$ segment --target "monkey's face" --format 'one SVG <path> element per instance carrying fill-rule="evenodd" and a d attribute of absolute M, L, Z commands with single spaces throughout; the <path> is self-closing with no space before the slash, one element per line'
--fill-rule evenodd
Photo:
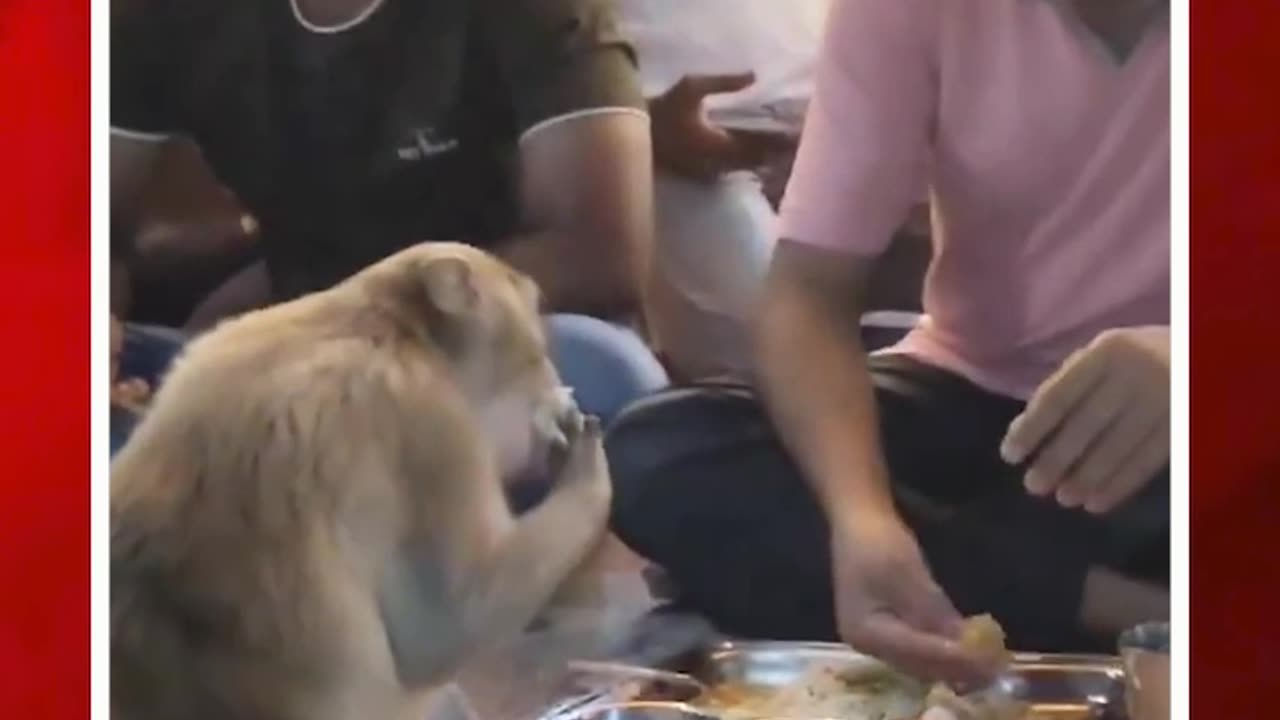
<path fill-rule="evenodd" d="M 490 442 L 503 477 L 511 482 L 545 470 L 552 450 L 565 441 L 560 427 L 579 419 L 570 391 L 563 387 L 549 355 L 546 335 L 540 309 L 540 294 L 533 281 L 496 259 L 477 250 L 436 245 L 422 267 L 444 349 L 462 383 L 482 431 Z"/>
<path fill-rule="evenodd" d="M 578 411 L 570 389 L 563 386 L 549 355 L 537 288 L 528 278 L 508 270 L 510 292 L 495 295 L 495 332 L 488 347 L 494 354 L 484 352 L 472 361 L 478 367 L 489 366 L 488 393 L 481 391 L 478 412 L 482 428 L 493 444 L 503 478 L 510 482 L 546 472 L 552 450 L 566 443 L 562 426 L 575 420 Z"/>

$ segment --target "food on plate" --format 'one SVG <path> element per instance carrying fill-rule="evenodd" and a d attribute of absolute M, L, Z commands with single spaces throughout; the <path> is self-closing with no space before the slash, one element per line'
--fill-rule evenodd
<path fill-rule="evenodd" d="M 700 710 L 730 720 L 753 720 L 782 718 L 796 720 L 1032 720 L 1028 706 L 996 690 L 990 690 L 963 696 L 941 683 L 933 687 L 882 665 L 873 664 L 854 667 L 813 667 L 798 680 L 782 687 L 731 683 L 719 683 L 691 703 Z M 998 623 L 988 614 L 967 619 L 960 640 L 963 645 L 1003 668 L 1012 657 L 1005 647 L 1005 634 Z"/>
<path fill-rule="evenodd" d="M 947 686 L 939 684 L 934 686 L 927 695 L 924 704 L 926 709 L 919 720 L 1033 720 L 1028 705 L 1003 694 L 995 692 L 982 692 L 967 696 L 961 696 Z"/>
<path fill-rule="evenodd" d="M 873 666 L 852 671 L 838 668 L 822 667 L 811 669 L 799 680 L 784 687 L 764 687 L 733 683 L 719 685 L 692 702 L 699 709 L 730 720 L 752 720 L 762 718 L 786 718 L 790 719 L 823 718 L 845 720 L 915 720 L 922 711 L 926 687 L 920 682 L 882 667 Z"/>
<path fill-rule="evenodd" d="M 924 701 L 925 710 L 919 720 L 1031 720 L 1027 705 L 999 692 L 984 691 L 965 696 L 960 695 L 947 685 L 939 683 L 930 689 Z M 1006 648 L 1004 630 L 992 616 L 986 614 L 967 618 L 961 632 L 960 645 L 1002 670 L 1011 662 L 1013 656 Z"/>

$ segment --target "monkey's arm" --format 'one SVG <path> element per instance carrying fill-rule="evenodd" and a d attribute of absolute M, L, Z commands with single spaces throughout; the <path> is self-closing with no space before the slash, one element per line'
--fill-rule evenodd
<path fill-rule="evenodd" d="M 451 547 L 440 533 L 433 533 L 435 541 L 406 543 L 391 566 L 381 589 L 380 605 L 400 680 L 407 687 L 422 687 L 435 683 L 457 668 L 469 655 L 518 636 L 535 619 L 570 573 L 582 563 L 604 534 L 610 496 L 610 488 L 597 425 L 592 424 L 575 442 L 557 489 L 542 505 L 513 523 L 496 479 L 475 483 L 472 512 L 455 511 L 451 520 L 459 524 Z M 487 540 L 476 533 L 476 525 L 489 527 Z M 467 519 L 473 524 L 465 531 L 460 525 Z"/>

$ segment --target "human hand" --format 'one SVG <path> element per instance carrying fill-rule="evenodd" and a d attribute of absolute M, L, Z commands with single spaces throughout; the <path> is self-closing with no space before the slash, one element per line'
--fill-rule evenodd
<path fill-rule="evenodd" d="M 118 407 L 137 413 L 143 412 L 151 395 L 150 385 L 144 380 L 137 378 L 132 378 L 126 380 L 114 382 L 111 387 L 111 404 Z"/>
<path fill-rule="evenodd" d="M 732 93 L 745 89 L 755 82 L 754 72 L 736 75 L 687 75 L 661 96 L 651 101 L 649 105 L 655 156 L 660 168 L 690 179 L 708 182 L 728 172 L 755 169 L 765 164 L 776 154 L 786 152 L 794 146 L 796 140 L 779 133 L 728 130 L 709 124 L 704 113 L 703 102 L 710 95 Z"/>
<path fill-rule="evenodd" d="M 151 394 L 151 388 L 146 381 L 138 378 L 120 379 L 120 360 L 124 347 L 124 326 L 116 316 L 112 313 L 110 329 L 110 401 L 112 405 L 138 413 L 142 412 Z"/>
<path fill-rule="evenodd" d="M 960 643 L 965 623 L 933 578 L 916 541 L 909 529 L 892 513 L 866 511 L 832 528 L 833 577 L 838 629 L 842 638 L 857 650 L 873 656 L 913 676 L 962 684 L 984 684 L 1000 669 L 980 653 Z"/>
<path fill-rule="evenodd" d="M 1141 490 L 1170 460 L 1170 340 L 1168 326 L 1109 330 L 1071 358 L 1037 390 L 1023 413 L 1011 425 L 1000 450 L 1005 460 L 1013 465 L 1032 460 L 1024 481 L 1029 492 L 1043 496 L 1053 495 L 1061 505 L 1099 514 L 1109 512 Z"/>

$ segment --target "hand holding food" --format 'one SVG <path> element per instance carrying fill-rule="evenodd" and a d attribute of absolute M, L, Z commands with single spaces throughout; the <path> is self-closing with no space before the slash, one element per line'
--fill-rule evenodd
<path fill-rule="evenodd" d="M 989 680 L 997 669 L 981 649 L 970 649 L 960 641 L 964 622 L 930 574 L 920 549 L 909 529 L 893 514 L 864 513 L 838 525 L 832 534 L 833 574 L 838 630 L 851 646 L 915 676 L 969 684 L 981 684 Z"/>
<path fill-rule="evenodd" d="M 848 720 L 1029 720 L 1029 707 L 995 689 L 986 689 L 962 697 L 945 684 L 929 685 L 909 675 L 877 663 L 856 663 L 846 667 L 819 665 L 811 666 L 799 679 L 784 686 L 764 687 L 741 683 L 717 683 L 692 702 L 701 711 L 732 720 L 757 720 L 763 718 L 840 718 Z M 1011 658 L 1004 645 L 1004 632 L 992 617 L 984 615 L 962 621 L 958 644 L 979 657 L 986 658 L 1003 670 Z"/>
<path fill-rule="evenodd" d="M 940 683 L 933 686 L 925 699 L 925 711 L 919 720 L 1024 720 L 1028 710 L 1025 704 L 996 692 L 982 691 L 967 697 L 959 695 L 949 686 Z M 1004 670 L 1013 658 L 1006 647 L 1004 630 L 991 615 L 980 615 L 969 618 L 964 622 L 959 642 L 965 649 L 982 658 L 991 666 Z"/>
<path fill-rule="evenodd" d="M 1032 461 L 1025 480 L 1028 490 L 1036 495 L 1053 496 L 1066 508 L 1082 507 L 1093 513 L 1108 513 L 1136 493 L 1169 462 L 1170 450 L 1170 338 L 1167 326 L 1110 330 L 1068 360 L 1063 367 L 1037 390 L 1022 415 L 1011 424 L 1001 450 L 1006 461 L 1015 464 Z"/>

